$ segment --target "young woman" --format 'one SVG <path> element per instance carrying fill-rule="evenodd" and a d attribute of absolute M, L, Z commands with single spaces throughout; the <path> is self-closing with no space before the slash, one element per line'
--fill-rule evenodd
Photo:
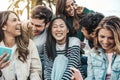
<path fill-rule="evenodd" d="M 119 44 L 120 46 L 120 18 L 114 16 L 110 16 L 105 18 L 100 22 L 100 23 L 95 31 L 95 36 L 94 47 L 90 52 L 88 59 L 88 73 L 87 73 L 88 75 L 86 79 L 87 80 L 119 80 L 120 78 L 120 67 L 119 69 L 120 65 L 120 49 Z M 77 77 L 76 75 L 80 75 L 78 71 L 76 70 L 75 70 L 72 72 L 77 71 L 75 72 L 79 74 L 74 74 L 73 72 L 73 74 Z M 75 78 L 77 79 L 75 80 L 79 80 L 79 78 Z"/>
<path fill-rule="evenodd" d="M 72 30 L 73 36 L 78 37 L 82 42 L 84 39 L 84 37 L 82 33 L 81 32 L 81 28 L 79 24 L 80 19 L 78 15 L 79 14 L 81 13 L 77 13 L 78 11 L 76 10 L 79 10 L 75 8 L 75 4 L 74 0 L 57 0 L 56 3 L 56 15 L 62 15 L 66 18 L 68 23 L 69 23 L 70 27 Z M 80 10 L 82 10 L 81 14 L 84 13 L 82 14 L 92 13 L 93 11 L 86 9 L 88 8 L 82 7 L 80 8 L 83 8 Z"/>
<path fill-rule="evenodd" d="M 81 55 L 85 53 L 83 49 L 85 47 L 85 43 L 83 43 L 84 39 L 84 36 L 82 32 L 81 31 L 81 27 L 79 23 L 80 19 L 81 21 L 81 17 L 83 14 L 92 13 L 93 11 L 88 9 L 84 7 L 78 8 L 78 5 L 76 9 L 75 2 L 74 0 L 56 0 L 56 15 L 63 15 L 66 19 L 69 25 L 70 25 L 70 29 L 72 29 L 71 33 L 72 33 L 71 37 L 72 36 L 76 37 L 80 39 L 81 43 L 80 46 L 81 44 L 81 52 L 80 50 L 81 54 Z M 81 56 L 82 65 L 85 66 L 87 66 L 87 63 L 86 65 L 87 61 L 87 58 L 85 56 Z M 87 70 L 85 69 L 87 68 L 83 67 L 84 70 Z M 87 74 L 84 75 L 87 76 Z"/>
<path fill-rule="evenodd" d="M 68 25 L 66 21 L 63 17 L 57 17 L 55 18 L 54 18 L 50 24 L 49 28 L 48 26 L 47 36 L 47 40 L 45 46 L 44 55 L 45 53 L 45 68 L 44 75 L 45 80 L 71 80 L 72 74 L 69 68 L 70 67 L 74 67 L 78 69 L 80 69 L 81 73 L 83 73 L 82 69 L 81 68 L 81 64 L 79 56 L 80 56 L 80 40 L 77 38 L 73 37 L 69 37 L 70 30 Z M 63 57 L 60 57 L 61 56 Z"/>
<path fill-rule="evenodd" d="M 0 74 L 1 72 L 0 78 L 3 80 L 27 80 L 29 78 L 31 80 L 43 80 L 41 79 L 42 73 L 42 71 L 41 64 L 37 49 L 35 46 L 35 45 L 32 40 L 29 40 L 28 38 L 23 32 L 21 28 L 21 23 L 19 18 L 16 13 L 15 13 L 11 11 L 4 11 L 0 13 L 0 46 L 7 47 L 11 48 L 12 49 L 11 62 L 10 61 L 9 65 L 2 69 L 0 69 Z"/>

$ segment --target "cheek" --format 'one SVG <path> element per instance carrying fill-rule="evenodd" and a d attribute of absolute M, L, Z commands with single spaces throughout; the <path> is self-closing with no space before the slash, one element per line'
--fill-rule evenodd
<path fill-rule="evenodd" d="M 51 32 L 52 35 L 56 34 L 55 33 L 55 29 L 52 29 Z"/>
<path fill-rule="evenodd" d="M 68 14 L 69 9 L 65 9 L 65 12 Z"/>
<path fill-rule="evenodd" d="M 110 41 L 110 43 L 114 46 L 115 45 L 115 41 Z"/>
<path fill-rule="evenodd" d="M 102 39 L 98 37 L 98 41 L 100 44 L 103 40 Z"/>
<path fill-rule="evenodd" d="M 42 31 L 44 30 L 44 27 L 39 27 L 41 28 L 37 28 L 37 30 Z"/>

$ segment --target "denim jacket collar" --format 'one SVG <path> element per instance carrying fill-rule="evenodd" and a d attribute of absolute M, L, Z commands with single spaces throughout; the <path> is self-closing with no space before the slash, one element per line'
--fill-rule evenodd
<path fill-rule="evenodd" d="M 107 62 L 107 58 L 105 53 L 103 49 L 102 48 L 98 48 L 99 55 L 103 57 L 103 60 L 104 58 Z M 113 54 L 112 59 L 112 64 L 110 65 L 112 65 L 116 57 L 116 54 Z"/>

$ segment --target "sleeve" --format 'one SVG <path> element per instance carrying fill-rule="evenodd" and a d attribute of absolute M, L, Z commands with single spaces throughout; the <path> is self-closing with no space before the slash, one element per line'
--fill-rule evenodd
<path fill-rule="evenodd" d="M 67 56 L 68 57 L 68 64 L 66 69 L 63 75 L 62 80 L 71 80 L 72 77 L 72 72 L 71 72 L 70 67 L 73 67 L 77 69 L 79 69 L 82 75 L 83 74 L 83 71 L 82 71 L 81 61 L 80 61 L 80 46 L 79 45 L 80 45 L 80 41 L 78 41 L 79 39 L 76 40 L 76 39 L 73 40 L 73 43 L 75 42 L 77 45 L 73 44 L 72 47 L 69 48 L 69 50 L 68 50 L 68 55 Z M 71 40 L 70 41 L 72 43 Z M 78 43 L 77 43 L 78 42 Z M 78 44 L 79 44 L 79 45 Z"/>
<path fill-rule="evenodd" d="M 53 60 L 48 58 L 45 47 L 44 45 L 44 68 L 45 66 L 44 71 L 44 80 L 51 80 L 51 74 L 52 70 Z"/>
<path fill-rule="evenodd" d="M 31 39 L 29 43 L 30 49 L 31 58 L 30 71 L 30 80 L 42 80 L 42 70 L 41 63 L 37 49 L 33 41 Z"/>
<path fill-rule="evenodd" d="M 92 56 L 90 55 L 93 55 L 89 53 L 88 56 L 88 60 L 87 64 L 88 62 L 87 72 L 87 76 L 85 80 L 95 80 L 93 72 L 92 61 Z"/>
<path fill-rule="evenodd" d="M 82 63 L 80 61 L 80 48 L 78 46 L 74 47 L 76 46 L 72 47 L 70 53 L 71 51 L 71 54 L 69 58 L 67 67 L 64 74 L 63 75 L 62 80 L 71 80 L 72 76 L 72 74 L 70 68 L 70 67 L 74 67 L 74 68 L 82 70 L 79 68 L 82 68 L 81 65 L 78 64 Z M 80 70 L 80 72 L 81 72 L 81 71 Z"/>
<path fill-rule="evenodd" d="M 84 6 L 83 13 L 85 14 L 90 13 L 94 13 L 94 11 L 89 9 L 85 7 Z"/>

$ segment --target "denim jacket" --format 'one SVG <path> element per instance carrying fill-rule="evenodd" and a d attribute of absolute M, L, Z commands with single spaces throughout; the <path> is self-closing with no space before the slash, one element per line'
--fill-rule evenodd
<path fill-rule="evenodd" d="M 107 72 L 108 65 L 108 61 L 103 49 L 98 49 L 98 53 L 99 51 L 98 55 L 93 48 L 89 54 L 88 59 L 88 69 L 87 67 L 88 71 L 87 69 L 87 75 L 88 75 L 86 79 L 84 80 L 105 80 Z M 111 71 L 112 69 L 111 74 L 111 79 L 109 80 L 120 80 L 120 55 L 117 55 L 113 54 L 112 58 Z"/>

